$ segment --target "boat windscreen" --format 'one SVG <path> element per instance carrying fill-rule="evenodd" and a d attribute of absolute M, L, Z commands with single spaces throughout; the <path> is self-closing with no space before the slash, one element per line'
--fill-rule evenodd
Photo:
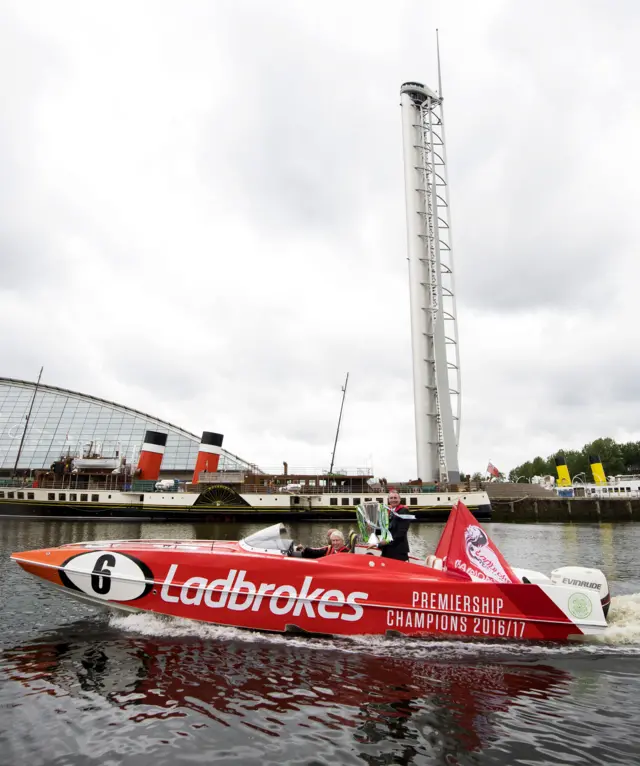
<path fill-rule="evenodd" d="M 288 537 L 288 532 L 283 524 L 279 523 L 266 528 L 252 534 L 241 540 L 240 543 L 245 547 L 251 549 L 269 552 L 286 552 L 292 544 L 292 539 Z"/>

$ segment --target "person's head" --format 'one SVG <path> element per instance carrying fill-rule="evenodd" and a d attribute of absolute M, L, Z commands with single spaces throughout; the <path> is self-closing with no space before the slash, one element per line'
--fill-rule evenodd
<path fill-rule="evenodd" d="M 343 533 L 338 530 L 332 530 L 329 537 L 331 546 L 335 549 L 343 547 L 345 544 L 345 539 Z"/>
<path fill-rule="evenodd" d="M 327 542 L 330 542 L 331 540 L 331 535 L 337 532 L 338 530 L 332 528 L 327 531 Z"/>
<path fill-rule="evenodd" d="M 400 497 L 398 491 L 394 488 L 390 488 L 388 494 L 388 506 L 392 509 L 396 507 L 400 504 Z"/>

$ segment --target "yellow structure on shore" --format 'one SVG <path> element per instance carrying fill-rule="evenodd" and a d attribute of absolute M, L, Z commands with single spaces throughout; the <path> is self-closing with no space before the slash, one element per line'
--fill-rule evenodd
<path fill-rule="evenodd" d="M 589 455 L 589 461 L 595 484 L 600 485 L 606 484 L 607 482 L 602 463 L 600 457 L 595 455 Z"/>
<path fill-rule="evenodd" d="M 558 454 L 554 459 L 558 476 L 557 486 L 562 487 L 571 487 L 572 483 L 564 456 Z"/>

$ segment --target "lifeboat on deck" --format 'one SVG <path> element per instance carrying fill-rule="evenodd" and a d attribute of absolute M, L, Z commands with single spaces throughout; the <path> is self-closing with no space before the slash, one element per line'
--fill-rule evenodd
<path fill-rule="evenodd" d="M 72 596 L 117 609 L 146 612 L 253 630 L 329 635 L 394 634 L 482 639 L 563 641 L 601 633 L 607 627 L 608 587 L 601 571 L 568 566 L 547 576 L 530 570 L 512 569 L 466 507 L 459 502 L 452 510 L 435 554 L 426 560 L 398 561 L 373 555 L 366 545 L 355 545 L 352 551 L 311 559 L 296 557 L 294 543 L 283 524 L 272 525 L 239 541 L 163 540 L 92 541 L 12 554 L 12 559 L 27 571 Z"/>

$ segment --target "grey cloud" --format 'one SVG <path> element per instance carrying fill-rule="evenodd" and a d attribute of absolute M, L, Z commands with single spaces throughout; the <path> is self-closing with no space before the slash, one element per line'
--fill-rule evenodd
<path fill-rule="evenodd" d="M 59 70 L 59 61 L 51 49 L 40 44 L 39 38 L 29 30 L 6 8 L 0 15 L 0 68 L 5 74 L 0 103 L 0 268 L 2 276 L 0 289 L 23 289 L 34 282 L 34 276 L 55 280 L 60 277 L 51 258 L 51 243 L 48 230 L 47 199 L 37 176 L 37 120 L 39 100 L 49 81 Z"/>
<path fill-rule="evenodd" d="M 330 40 L 314 33 L 313 27 L 301 28 L 293 21 L 259 3 L 252 6 L 253 23 L 248 27 L 244 15 L 230 15 L 221 43 L 240 85 L 208 134 L 223 136 L 226 156 L 222 157 L 219 139 L 204 149 L 210 178 L 217 180 L 223 168 L 230 187 L 242 198 L 241 204 L 259 221 L 272 229 L 303 230 L 310 236 L 345 238 L 357 224 L 378 185 L 393 177 L 402 193 L 399 109 L 391 109 L 400 83 L 382 78 L 389 91 L 385 91 L 379 82 L 372 86 L 370 69 L 376 55 L 359 56 L 335 49 Z M 385 140 L 393 129 L 393 154 L 380 144 L 381 129 Z M 384 106 L 381 98 L 391 99 Z"/>
<path fill-rule="evenodd" d="M 117 51 L 118 67 L 100 66 L 113 52 L 113 34 L 124 27 L 117 7 L 104 8 L 98 21 L 57 3 L 54 26 L 20 3 L 21 20 L 0 26 L 3 93 L 0 144 L 0 237 L 4 236 L 0 347 L 8 376 L 34 378 L 42 362 L 48 382 L 118 401 L 197 430 L 220 425 L 235 451 L 275 464 L 286 448 L 324 459 L 331 447 L 344 373 L 351 372 L 339 461 L 350 465 L 371 452 L 386 475 L 413 473 L 413 425 L 399 84 L 414 77 L 435 83 L 435 62 L 428 32 L 432 7 L 417 2 L 386 6 L 194 2 L 179 10 L 161 2 L 151 16 L 132 9 Z M 617 183 L 637 174 L 632 146 L 616 133 L 624 121 L 633 124 L 639 72 L 634 36 L 639 17 L 635 6 L 620 4 L 605 13 L 595 4 L 492 6 L 488 11 L 473 2 L 450 11 L 443 6 L 446 112 L 460 319 L 463 336 L 463 467 L 474 471 L 504 447 L 510 456 L 523 448 L 525 427 L 551 441 L 592 423 L 600 427 L 604 401 L 617 413 L 637 396 L 630 350 L 603 355 L 588 339 L 593 326 L 609 327 L 612 338 L 634 318 L 610 313 L 622 264 L 629 266 L 630 291 L 638 275 L 628 255 L 638 249 L 633 182 Z M 546 356 L 545 347 L 562 342 L 550 328 L 548 339 L 531 339 L 530 359 L 486 354 L 487 345 L 529 343 L 527 316 L 535 308 L 540 318 L 580 315 L 583 323 L 564 364 Z M 95 134 L 76 154 L 68 143 L 69 175 L 45 178 L 37 136 L 52 138 L 47 119 L 93 127 Z M 118 134 L 124 157 L 112 155 L 117 168 L 85 166 L 95 147 L 107 146 L 120 114 L 116 107 L 101 130 L 100 119 L 88 118 L 74 97 L 89 80 L 95 84 L 93 111 L 113 92 L 132 123 Z M 147 124 L 154 127 L 158 140 L 146 155 L 143 146 Z M 185 88 L 187 115 L 170 100 Z M 79 65 L 95 72 L 96 78 L 77 77 Z M 593 103 L 593 81 L 607 103 Z M 588 39 L 602 46 L 588 59 Z M 160 311 L 162 320 L 149 323 L 149 311 Z"/>
<path fill-rule="evenodd" d="M 578 4 L 568 4 L 550 24 L 538 7 L 507 7 L 490 29 L 485 44 L 492 46 L 498 64 L 487 83 L 475 93 L 464 84 L 447 98 L 447 116 L 456 144 L 449 147 L 459 291 L 467 304 L 512 313 L 537 307 L 559 306 L 568 312 L 589 302 L 601 308 L 612 303 L 616 292 L 609 279 L 611 271 L 601 266 L 620 257 L 637 237 L 636 216 L 621 209 L 616 194 L 618 181 L 616 165 L 608 165 L 609 155 L 619 149 L 610 145 L 611 127 L 626 117 L 627 103 L 606 97 L 606 110 L 599 97 L 609 90 L 606 71 L 610 68 L 611 50 L 592 49 L 593 21 L 577 11 Z M 618 56 L 635 58 L 635 43 L 628 38 Z M 566 36 L 572 37 L 571 55 L 567 55 Z"/>
<path fill-rule="evenodd" d="M 127 347 L 122 342 L 115 348 L 107 351 L 108 366 L 113 377 L 124 385 L 137 386 L 145 390 L 154 398 L 166 398 L 176 402 L 197 397 L 198 393 L 206 389 L 208 378 L 205 370 L 209 365 L 198 359 L 196 354 L 188 355 L 179 349 L 169 349 L 166 344 L 150 342 L 141 347 L 137 344 Z"/>

